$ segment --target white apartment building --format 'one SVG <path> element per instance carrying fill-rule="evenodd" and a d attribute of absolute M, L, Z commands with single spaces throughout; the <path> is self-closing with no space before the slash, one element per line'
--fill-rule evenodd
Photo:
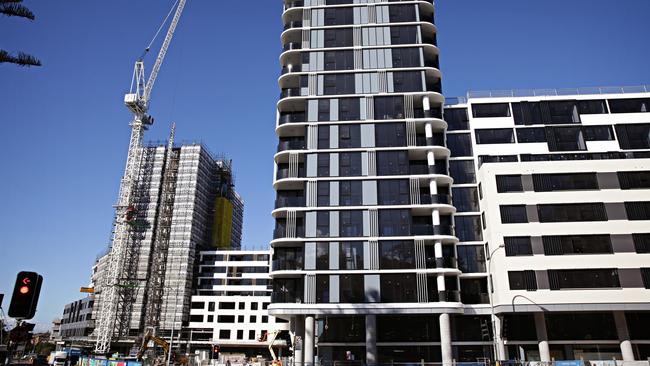
<path fill-rule="evenodd" d="M 260 355 L 268 355 L 268 346 L 271 335 L 275 330 L 285 331 L 289 329 L 287 321 L 269 315 L 268 309 L 271 299 L 271 291 L 269 273 L 270 251 L 227 250 L 229 251 L 204 251 L 200 253 L 196 295 L 192 296 L 189 327 L 190 335 L 190 346 L 192 350 L 203 349 L 211 350 L 213 345 L 218 345 L 222 354 L 232 353 L 245 354 L 249 357 Z M 286 348 L 289 333 L 285 332 L 279 336 L 273 347 Z M 283 353 L 276 348 L 276 354 Z"/>

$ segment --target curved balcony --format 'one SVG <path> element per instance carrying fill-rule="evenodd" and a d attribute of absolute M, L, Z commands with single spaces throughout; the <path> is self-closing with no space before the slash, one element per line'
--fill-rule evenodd
<path fill-rule="evenodd" d="M 304 139 L 305 138 L 297 140 L 279 141 L 277 149 L 277 152 L 280 152 L 288 150 L 302 150 L 306 149 L 306 144 Z"/>
<path fill-rule="evenodd" d="M 291 178 L 304 178 L 305 176 L 305 171 L 304 166 L 300 166 L 296 174 L 293 177 L 290 173 L 290 169 L 288 168 L 280 168 L 277 170 L 276 179 L 277 180 Z"/>
<path fill-rule="evenodd" d="M 276 227 L 274 230 L 273 234 L 273 238 L 276 239 L 284 238 L 288 238 L 286 232 L 286 228 L 282 227 Z M 296 233 L 295 238 L 304 238 L 305 234 L 305 230 L 304 226 L 297 226 L 296 229 Z"/>
<path fill-rule="evenodd" d="M 280 99 L 282 99 L 290 97 L 297 97 L 301 96 L 301 88 L 286 88 L 281 90 Z"/>
<path fill-rule="evenodd" d="M 298 270 L 303 270 L 304 266 L 302 258 L 298 258 L 294 259 L 276 259 L 272 261 L 272 271 Z"/>
<path fill-rule="evenodd" d="M 277 196 L 275 202 L 275 209 L 279 208 L 300 207 L 305 207 L 306 203 L 305 197 L 304 196 L 300 197 L 282 196 Z"/>
<path fill-rule="evenodd" d="M 298 65 L 291 65 L 291 67 L 285 66 L 282 67 L 281 71 L 281 75 L 284 75 L 291 72 L 299 72 L 303 71 L 301 70 L 302 68 L 300 64 L 296 64 Z"/>
<path fill-rule="evenodd" d="M 299 42 L 289 42 L 283 45 L 283 52 L 285 52 L 291 50 L 298 50 L 302 48 L 302 44 Z"/>
<path fill-rule="evenodd" d="M 292 1 L 284 4 L 284 11 L 286 11 L 293 8 L 300 7 L 304 7 L 304 1 L 300 0 L 298 1 Z"/>
<path fill-rule="evenodd" d="M 302 28 L 303 24 L 303 22 L 301 21 L 292 21 L 288 22 L 284 25 L 283 30 L 287 30 L 293 28 Z"/>
<path fill-rule="evenodd" d="M 437 194 L 433 195 L 427 194 L 421 194 L 420 197 L 420 204 L 445 204 L 450 205 L 452 201 L 451 197 L 450 195 L 442 194 Z"/>
<path fill-rule="evenodd" d="M 306 120 L 306 116 L 304 112 L 298 112 L 294 113 L 284 113 L 280 115 L 278 122 L 279 126 L 287 123 L 296 123 L 305 122 Z"/>

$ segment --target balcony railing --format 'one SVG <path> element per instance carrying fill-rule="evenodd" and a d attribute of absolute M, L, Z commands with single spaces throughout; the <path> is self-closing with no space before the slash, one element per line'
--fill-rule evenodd
<path fill-rule="evenodd" d="M 286 30 L 292 28 L 301 28 L 303 25 L 302 21 L 291 21 L 285 24 L 283 29 Z"/>
<path fill-rule="evenodd" d="M 305 113 L 303 112 L 299 112 L 297 113 L 289 113 L 280 115 L 279 120 L 279 125 L 281 125 L 287 123 L 294 123 L 305 122 Z"/>
<path fill-rule="evenodd" d="M 487 293 L 461 293 L 462 302 L 466 304 L 488 304 L 489 302 L 489 294 Z"/>
<path fill-rule="evenodd" d="M 277 149 L 277 153 L 278 152 L 289 150 L 303 150 L 306 148 L 306 144 L 303 138 L 300 140 L 279 141 Z"/>
<path fill-rule="evenodd" d="M 291 42 L 283 45 L 283 52 L 285 51 L 301 49 L 302 47 L 301 43 L 297 42 Z"/>
<path fill-rule="evenodd" d="M 294 1 L 287 3 L 284 5 L 284 9 L 285 11 L 291 8 L 298 7 L 303 7 L 304 5 L 304 1 Z"/>
<path fill-rule="evenodd" d="M 287 89 L 282 89 L 280 96 L 280 100 L 281 99 L 289 97 L 294 97 L 301 96 L 301 88 L 285 88 Z"/>
<path fill-rule="evenodd" d="M 439 297 L 439 301 L 444 302 L 460 302 L 460 296 L 459 291 L 455 290 L 448 290 L 444 291 L 439 291 L 438 293 Z"/>
<path fill-rule="evenodd" d="M 437 258 L 432 256 L 426 258 L 426 268 L 431 269 L 440 268 L 438 269 L 447 268 L 457 268 L 457 259 L 454 257 L 447 257 Z"/>
<path fill-rule="evenodd" d="M 277 180 L 281 179 L 292 178 L 300 178 L 305 177 L 305 174 L 304 167 L 300 166 L 298 170 L 297 175 L 294 176 L 290 175 L 290 169 L 288 168 L 282 168 L 278 169 L 276 176 Z"/>
<path fill-rule="evenodd" d="M 420 194 L 420 204 L 451 204 L 451 196 L 449 195 L 441 194 L 431 195 L 427 193 L 422 193 L 424 194 Z"/>
<path fill-rule="evenodd" d="M 278 227 L 274 229 L 273 236 L 274 239 L 285 238 L 287 238 L 286 232 L 286 228 L 282 227 Z M 298 238 L 304 237 L 305 230 L 304 226 L 300 226 L 296 228 L 296 233 L 295 237 L 300 237 Z"/>
<path fill-rule="evenodd" d="M 435 174 L 448 175 L 447 168 L 445 165 L 437 164 L 432 167 L 432 170 L 429 169 L 429 165 L 425 164 L 410 164 L 409 169 L 409 174 L 414 175 L 420 175 Z"/>
<path fill-rule="evenodd" d="M 272 271 L 291 270 L 302 270 L 304 267 L 302 257 L 297 259 L 277 259 L 272 261 Z"/>
<path fill-rule="evenodd" d="M 305 198 L 304 196 L 300 197 L 288 197 L 278 196 L 275 201 L 275 208 L 288 207 L 305 207 Z"/>
<path fill-rule="evenodd" d="M 434 235 L 440 235 L 453 236 L 454 234 L 453 226 L 441 225 L 436 225 L 434 228 Z"/>
<path fill-rule="evenodd" d="M 301 65 L 299 64 L 295 65 L 291 65 L 291 67 L 285 66 L 283 66 L 281 70 L 281 74 L 283 75 L 290 72 L 298 72 L 302 71 L 301 69 Z"/>
<path fill-rule="evenodd" d="M 302 303 L 303 301 L 302 296 L 299 294 L 273 292 L 271 295 L 271 302 L 274 303 Z"/>

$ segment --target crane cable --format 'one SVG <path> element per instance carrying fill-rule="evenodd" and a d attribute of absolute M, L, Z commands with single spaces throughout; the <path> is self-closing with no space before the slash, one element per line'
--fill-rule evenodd
<path fill-rule="evenodd" d="M 162 30 L 164 26 L 173 12 L 179 1 L 180 0 L 175 0 L 170 10 L 160 26 L 152 39 L 140 57 L 141 61 L 144 57 L 149 51 L 151 47 Z"/>

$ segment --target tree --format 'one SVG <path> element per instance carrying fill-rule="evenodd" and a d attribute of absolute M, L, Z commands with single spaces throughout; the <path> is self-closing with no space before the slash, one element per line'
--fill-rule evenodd
<path fill-rule="evenodd" d="M 10 17 L 19 17 L 28 19 L 33 21 L 35 17 L 34 13 L 26 7 L 21 4 L 23 0 L 0 0 L 0 14 Z M 0 63 L 11 63 L 23 66 L 41 66 L 40 60 L 33 56 L 22 52 L 20 52 L 15 56 L 4 50 L 0 49 Z"/>

